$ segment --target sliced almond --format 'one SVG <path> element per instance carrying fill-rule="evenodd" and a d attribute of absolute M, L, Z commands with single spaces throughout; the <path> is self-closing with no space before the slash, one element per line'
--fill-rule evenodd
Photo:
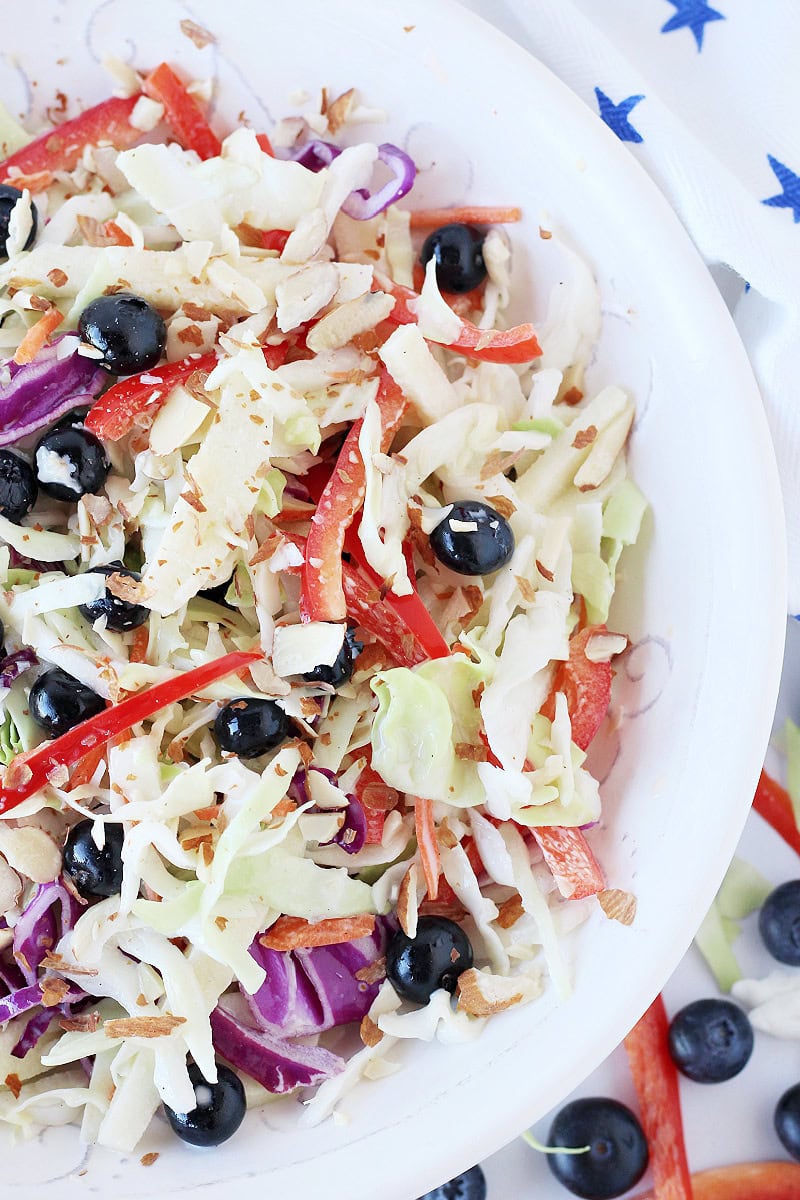
<path fill-rule="evenodd" d="M 61 849 L 53 837 L 40 828 L 29 826 L 18 828 L 10 828 L 0 823 L 0 852 L 12 868 L 35 883 L 44 883 L 54 881 L 61 874 L 62 861 Z"/>
<path fill-rule="evenodd" d="M 458 996 L 457 1008 L 473 1016 L 480 1017 L 487 1017 L 534 998 L 541 992 L 541 985 L 525 976 L 509 977 L 494 975 L 472 968 L 459 976 L 457 988 Z"/>
<path fill-rule="evenodd" d="M 371 963 L 355 972 L 355 978 L 360 981 L 370 984 L 382 982 L 386 977 L 386 957 L 382 956 Z"/>
<path fill-rule="evenodd" d="M 106 588 L 113 596 L 123 601 L 138 604 L 145 604 L 152 596 L 152 589 L 140 581 L 118 572 L 113 572 L 106 578 Z"/>
<path fill-rule="evenodd" d="M 22 892 L 22 883 L 19 876 L 8 864 L 4 859 L 0 857 L 0 913 L 4 913 L 15 906 Z"/>
<path fill-rule="evenodd" d="M 635 919 L 637 907 L 637 901 L 634 895 L 622 889 L 606 889 L 598 894 L 598 901 L 603 911 L 608 918 L 616 921 L 626 926 L 630 926 Z"/>
<path fill-rule="evenodd" d="M 384 1035 L 376 1023 L 366 1014 L 361 1021 L 360 1030 L 361 1041 L 367 1046 L 375 1046 L 382 1040 Z"/>
<path fill-rule="evenodd" d="M 40 984 L 42 995 L 42 1005 L 45 1007 L 54 1007 L 61 1003 L 69 991 L 69 984 L 67 980 L 56 976 L 47 976 Z"/>
<path fill-rule="evenodd" d="M 410 938 L 414 938 L 417 932 L 418 910 L 417 888 L 418 880 L 417 864 L 412 863 L 404 875 L 399 888 L 396 911 L 399 923 L 404 933 Z"/>
<path fill-rule="evenodd" d="M 113 1039 L 131 1037 L 139 1037 L 149 1039 L 170 1035 L 176 1028 L 185 1023 L 185 1018 L 166 1014 L 154 1016 L 140 1016 L 106 1020 L 103 1027 L 107 1037 Z"/>
<path fill-rule="evenodd" d="M 497 924 L 506 929 L 511 928 L 524 914 L 524 907 L 520 895 L 516 893 L 500 905 L 497 919 Z"/>
<path fill-rule="evenodd" d="M 626 650 L 628 645 L 628 639 L 625 635 L 612 633 L 593 634 L 588 640 L 585 649 L 586 658 L 593 662 L 609 662 L 612 658 Z"/>

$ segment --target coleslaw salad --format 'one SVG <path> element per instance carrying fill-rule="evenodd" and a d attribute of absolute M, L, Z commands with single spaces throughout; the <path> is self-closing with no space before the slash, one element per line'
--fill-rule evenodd
<path fill-rule="evenodd" d="M 20 191 L 9 223 L 0 332 L 0 443 L 30 460 L 36 441 L 66 415 L 90 405 L 79 425 L 101 441 L 111 467 L 102 486 L 67 503 L 43 493 L 19 522 L 0 515 L 0 611 L 7 637 L 0 673 L 0 833 L 1 1117 L 26 1134 L 65 1119 L 80 1121 L 82 1139 L 130 1152 L 160 1105 L 185 1114 L 197 1105 L 187 1062 L 215 1084 L 219 1058 L 248 1078 L 248 1104 L 293 1092 L 303 1124 L 324 1120 L 356 1082 L 396 1068 L 391 1052 L 405 1039 L 473 1039 L 491 1016 L 570 984 L 561 940 L 596 907 L 627 923 L 636 904 L 605 878 L 586 831 L 602 817 L 599 789 L 585 755 L 610 706 L 614 661 L 628 639 L 606 628 L 621 552 L 637 538 L 646 503 L 624 464 L 634 402 L 620 387 L 590 392 L 583 373 L 601 328 L 598 292 L 586 264 L 564 245 L 571 285 L 556 291 L 544 326 L 508 326 L 514 209 L 413 211 L 414 164 L 399 147 L 354 141 L 360 102 L 352 89 L 309 119 L 280 122 L 267 136 L 242 126 L 218 137 L 192 89 L 165 63 L 115 97 L 33 139 L 2 113 L 0 180 Z M 413 940 L 421 915 L 451 918 L 467 933 L 475 958 L 452 994 L 440 987 L 423 1007 L 402 1000 L 387 973 L 387 949 L 399 930 Z M 147 301 L 167 325 L 161 361 L 117 380 L 77 330 L 88 304 L 123 291 Z M 513 555 L 499 570 L 466 578 L 434 555 L 430 536 L 461 501 L 488 503 L 513 532 Z M 486 283 L 460 297 L 441 292 L 433 259 L 415 269 L 418 233 L 450 221 L 482 226 Z M 68 830 L 87 819 L 100 850 L 111 826 L 123 829 L 121 889 L 102 899 L 79 895 L 62 862 Z M 52 666 L 99 695 L 107 707 L 50 741 L 30 715 L 30 687 Z M 282 743 L 250 758 L 221 750 L 214 722 L 226 705 L 270 700 L 289 723 Z M 147 623 L 126 631 L 81 614 L 108 594 L 148 608 Z M 323 681 L 346 648 L 353 672 L 337 686 Z"/>

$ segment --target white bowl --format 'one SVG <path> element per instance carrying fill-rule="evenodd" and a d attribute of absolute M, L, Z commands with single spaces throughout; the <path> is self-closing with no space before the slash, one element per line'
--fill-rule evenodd
<path fill-rule="evenodd" d="M 756 386 L 732 323 L 701 261 L 665 200 L 603 124 L 530 56 L 449 0 L 249 2 L 130 0 L 5 0 L 0 94 L 12 110 L 45 109 L 60 89 L 74 102 L 94 103 L 111 90 L 98 61 L 109 51 L 147 67 L 164 58 L 218 84 L 215 123 L 225 131 L 243 109 L 262 129 L 288 111 L 291 91 L 358 87 L 368 102 L 388 109 L 388 126 L 363 129 L 364 136 L 404 144 L 422 168 L 413 203 L 521 203 L 526 220 L 515 229 L 517 313 L 541 314 L 556 267 L 554 247 L 537 237 L 540 222 L 563 230 L 594 266 L 604 298 L 605 332 L 592 378 L 630 386 L 639 405 L 630 453 L 633 473 L 653 504 L 643 543 L 627 559 L 612 624 L 629 632 L 636 644 L 615 687 L 619 727 L 594 753 L 603 783 L 605 821 L 592 837 L 612 885 L 633 890 L 640 906 L 632 929 L 595 916 L 574 940 L 574 993 L 559 1006 L 551 999 L 494 1020 L 475 1044 L 453 1047 L 414 1044 L 404 1056 L 405 1070 L 360 1089 L 342 1105 L 349 1121 L 282 1134 L 268 1129 L 263 1112 L 251 1114 L 238 1137 L 212 1153 L 190 1152 L 158 1120 L 130 1160 L 79 1146 L 75 1127 L 59 1128 L 4 1153 L 4 1195 L 54 1197 L 177 1195 L 197 1188 L 205 1196 L 271 1197 L 408 1200 L 492 1152 L 559 1101 L 620 1041 L 676 966 L 714 894 L 743 825 L 767 739 L 778 684 L 784 628 L 784 534 L 773 455 Z M 217 43 L 199 51 L 178 29 L 183 17 L 191 17 L 217 34 Z M 148 1170 L 139 1165 L 139 1154 L 155 1149 L 161 1156 Z"/>

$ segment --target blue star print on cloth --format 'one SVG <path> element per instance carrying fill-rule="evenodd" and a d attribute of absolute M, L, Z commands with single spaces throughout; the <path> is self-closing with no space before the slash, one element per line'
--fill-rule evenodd
<path fill-rule="evenodd" d="M 705 28 L 706 24 L 713 21 L 725 20 L 725 15 L 712 8 L 702 0 L 667 0 L 679 11 L 662 26 L 661 33 L 667 33 L 683 28 L 690 28 L 696 40 L 698 52 L 702 51 Z"/>
<path fill-rule="evenodd" d="M 616 104 L 598 87 L 594 88 L 598 103 L 599 113 L 602 119 L 617 136 L 620 140 L 635 143 L 641 143 L 643 139 L 642 135 L 630 124 L 629 115 L 634 107 L 646 97 L 639 95 L 630 96 Z"/>
<path fill-rule="evenodd" d="M 762 201 L 764 205 L 780 208 L 792 208 L 795 223 L 800 223 L 800 175 L 796 174 L 771 155 L 768 155 L 768 161 L 782 188 L 782 192 Z"/>

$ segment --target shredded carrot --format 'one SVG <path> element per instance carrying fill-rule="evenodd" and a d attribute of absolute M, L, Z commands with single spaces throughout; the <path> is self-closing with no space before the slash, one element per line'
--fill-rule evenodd
<path fill-rule="evenodd" d="M 134 632 L 130 648 L 129 659 L 130 663 L 145 663 L 149 645 L 149 632 L 147 627 L 143 625 L 138 627 Z"/>
<path fill-rule="evenodd" d="M 496 224 L 515 223 L 521 219 L 522 213 L 520 207 L 464 206 L 449 208 L 435 208 L 412 211 L 410 215 L 410 225 L 412 229 L 433 228 L 452 223 Z"/>
<path fill-rule="evenodd" d="M 441 864 L 433 815 L 432 801 L 416 797 L 415 804 L 415 827 L 419 853 L 426 881 L 428 899 L 436 900 L 439 893 L 439 879 L 441 871 Z"/>
<path fill-rule="evenodd" d="M 60 325 L 64 318 L 62 313 L 54 307 L 43 314 L 39 320 L 28 330 L 19 345 L 13 359 L 16 364 L 21 365 L 29 363 L 33 360 L 48 340 L 52 332 Z"/>
<path fill-rule="evenodd" d="M 297 917 L 281 916 L 259 940 L 260 944 L 269 949 L 283 951 L 344 943 L 373 934 L 376 918 L 371 914 L 363 914 L 358 916 L 328 919 L 313 923 Z"/>
<path fill-rule="evenodd" d="M 107 746 L 101 744 L 92 749 L 78 761 L 73 770 L 65 790 L 70 791 L 91 781 L 100 762 L 104 760 Z"/>
<path fill-rule="evenodd" d="M 44 170 L 27 175 L 21 173 L 3 180 L 20 190 L 26 189 L 32 193 L 37 193 L 46 190 L 54 181 L 55 176 L 49 171 Z"/>

